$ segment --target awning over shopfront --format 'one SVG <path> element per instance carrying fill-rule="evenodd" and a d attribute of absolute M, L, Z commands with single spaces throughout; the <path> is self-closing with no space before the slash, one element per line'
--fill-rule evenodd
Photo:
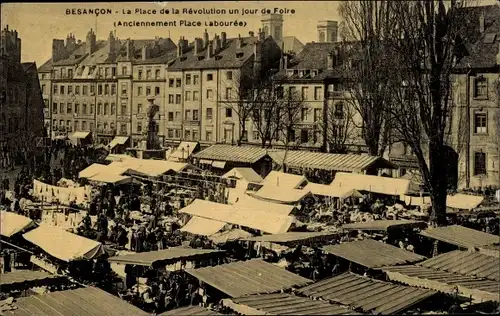
<path fill-rule="evenodd" d="M 223 255 L 224 251 L 204 249 L 197 249 L 181 247 L 173 247 L 167 249 L 155 251 L 144 252 L 112 257 L 107 260 L 110 262 L 120 264 L 128 264 L 146 266 L 152 266 L 154 263 L 159 262 L 167 264 L 182 260 L 186 260 L 187 261 L 208 258 L 214 255 Z"/>
<path fill-rule="evenodd" d="M 213 161 L 212 163 L 212 167 L 216 168 L 223 169 L 225 168 L 226 162 L 224 161 Z"/>
<path fill-rule="evenodd" d="M 354 189 L 358 191 L 365 191 L 380 194 L 396 196 L 405 195 L 410 192 L 414 192 L 419 190 L 419 186 L 408 180 L 377 176 L 341 172 L 336 174 L 334 180 L 330 185 L 335 187 L 347 189 Z"/>
<path fill-rule="evenodd" d="M 242 168 L 234 168 L 222 176 L 224 178 L 234 179 L 251 183 L 261 183 L 263 179 L 260 175 L 251 168 L 246 168 L 240 167 Z"/>
<path fill-rule="evenodd" d="M 299 286 L 303 286 L 312 283 L 312 281 L 290 272 L 272 264 L 259 259 L 252 259 L 254 260 L 241 261 L 210 267 L 195 269 L 187 269 L 186 272 L 199 280 L 232 297 L 238 297 L 253 294 L 277 292 Z"/>
<path fill-rule="evenodd" d="M 52 256 L 58 259 L 68 262 L 80 259 L 93 259 L 105 254 L 106 252 L 103 244 L 95 241 L 66 231 L 58 227 L 42 224 L 41 226 L 23 235 L 26 240 L 39 247 Z"/>
<path fill-rule="evenodd" d="M 16 234 L 24 231 L 32 227 L 35 227 L 36 225 L 30 218 L 16 214 L 16 213 L 4 211 L 2 210 L 0 214 L 0 232 L 1 236 L 8 238 Z"/>
<path fill-rule="evenodd" d="M 126 144 L 126 143 L 129 139 L 129 137 L 123 136 L 116 136 L 109 144 L 109 148 L 112 149 L 118 145 L 122 145 Z"/>

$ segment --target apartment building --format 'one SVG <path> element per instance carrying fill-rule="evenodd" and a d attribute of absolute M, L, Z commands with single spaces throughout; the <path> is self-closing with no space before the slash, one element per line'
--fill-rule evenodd
<path fill-rule="evenodd" d="M 137 131 L 138 120 L 143 120 L 149 101 L 162 106 L 164 101 L 160 99 L 164 78 L 164 64 L 171 58 L 175 57 L 175 44 L 169 39 L 158 38 L 149 40 L 120 40 L 111 32 L 106 40 L 98 41 L 93 30 L 89 30 L 85 42 L 77 41 L 73 35 L 69 34 L 65 41 L 54 38 L 52 48 L 52 58 L 38 69 L 39 78 L 45 100 L 49 107 L 46 119 L 47 130 L 52 137 L 63 135 L 67 136 L 76 131 L 92 133 L 94 140 L 101 143 L 109 143 L 116 135 L 124 135 L 142 137 L 143 130 Z M 156 118 L 161 121 L 160 115 Z"/>
<path fill-rule="evenodd" d="M 35 63 L 30 62 L 26 63 L 21 63 L 21 40 L 18 35 L 17 31 L 9 29 L 8 25 L 1 31 L 0 50 L 0 148 L 3 150 L 8 148 L 10 153 L 33 149 L 36 142 L 36 138 L 43 136 L 43 128 L 44 120 L 43 116 L 44 106 Z"/>

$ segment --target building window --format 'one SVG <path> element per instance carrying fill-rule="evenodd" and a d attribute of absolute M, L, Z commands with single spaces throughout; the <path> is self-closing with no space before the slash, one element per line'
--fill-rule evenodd
<path fill-rule="evenodd" d="M 121 115 L 126 115 L 127 113 L 127 103 L 126 101 L 122 101 L 121 104 Z"/>
<path fill-rule="evenodd" d="M 109 92 L 109 86 L 110 85 L 106 84 L 104 86 L 104 93 L 105 95 L 109 95 L 110 90 Z"/>
<path fill-rule="evenodd" d="M 121 86 L 121 93 L 122 95 L 126 95 L 127 93 L 127 83 L 122 83 Z"/>
<path fill-rule="evenodd" d="M 226 76 L 228 80 L 232 80 L 233 79 L 233 75 L 232 71 L 227 71 L 226 74 Z"/>
<path fill-rule="evenodd" d="M 194 85 L 198 84 L 199 78 L 199 76 L 197 75 L 193 75 L 193 85 Z"/>
<path fill-rule="evenodd" d="M 54 85 L 53 88 L 53 94 L 58 94 L 58 92 L 59 90 L 57 85 Z"/>
<path fill-rule="evenodd" d="M 288 97 L 292 97 L 294 96 L 296 92 L 296 88 L 294 87 L 289 87 L 288 90 Z"/>
<path fill-rule="evenodd" d="M 185 119 L 186 121 L 190 120 L 191 112 L 190 110 L 185 110 Z"/>
<path fill-rule="evenodd" d="M 82 105 L 82 113 L 83 115 L 87 115 L 87 105 L 88 104 L 84 103 Z"/>
<path fill-rule="evenodd" d="M 259 132 L 257 131 L 253 131 L 252 134 L 253 140 L 259 140 L 260 138 Z"/>
<path fill-rule="evenodd" d="M 232 118 L 232 109 L 230 108 L 226 108 L 225 110 L 225 114 L 226 118 Z"/>
<path fill-rule="evenodd" d="M 314 94 L 314 100 L 321 100 L 322 92 L 322 88 L 320 87 L 315 87 Z"/>
<path fill-rule="evenodd" d="M 138 73 L 138 79 L 141 80 L 142 78 L 142 70 L 139 70 Z"/>
<path fill-rule="evenodd" d="M 307 121 L 308 119 L 308 109 L 306 108 L 302 108 L 301 111 L 301 120 L 303 121 Z"/>
<path fill-rule="evenodd" d="M 212 99 L 213 97 L 213 90 L 211 89 L 207 89 L 206 92 L 206 98 L 208 99 Z"/>
<path fill-rule="evenodd" d="M 320 121 L 321 113 L 321 109 L 314 109 L 314 122 L 318 122 Z"/>
<path fill-rule="evenodd" d="M 122 75 L 127 75 L 127 67 L 122 67 Z"/>
<path fill-rule="evenodd" d="M 278 87 L 276 91 L 277 97 L 279 99 L 283 99 L 284 97 L 284 88 L 282 87 Z"/>
<path fill-rule="evenodd" d="M 77 131 L 79 130 L 79 121 L 75 120 L 74 123 L 74 130 Z"/>
<path fill-rule="evenodd" d="M 90 87 L 90 93 L 91 95 L 95 94 L 95 87 L 96 86 L 92 85 Z"/>
<path fill-rule="evenodd" d="M 206 130 L 206 135 L 205 140 L 208 141 L 212 141 L 212 131 L 208 130 Z"/>
<path fill-rule="evenodd" d="M 474 175 L 486 175 L 486 154 L 482 152 L 476 152 L 474 155 Z"/>
<path fill-rule="evenodd" d="M 207 81 L 212 81 L 213 79 L 213 74 L 207 74 Z"/>
<path fill-rule="evenodd" d="M 138 133 L 142 133 L 142 124 L 143 123 L 139 122 L 137 124 L 137 131 Z"/>
<path fill-rule="evenodd" d="M 206 119 L 208 120 L 212 120 L 212 108 L 206 108 Z"/>
<path fill-rule="evenodd" d="M 174 130 L 170 129 L 169 128 L 167 132 L 167 136 L 169 139 L 173 139 L 174 137 Z"/>
<path fill-rule="evenodd" d="M 155 95 L 158 96 L 160 95 L 160 87 L 155 87 Z"/>
<path fill-rule="evenodd" d="M 480 76 L 476 78 L 474 82 L 474 96 L 477 98 L 486 98 L 488 95 L 488 83 L 487 79 L 482 76 Z"/>
<path fill-rule="evenodd" d="M 302 87 L 302 98 L 303 100 L 307 100 L 308 98 L 308 87 Z"/>
<path fill-rule="evenodd" d="M 60 103 L 59 110 L 60 108 L 60 114 L 64 114 L 64 103 Z"/>
<path fill-rule="evenodd" d="M 198 101 L 199 99 L 199 92 L 197 91 L 193 91 L 193 101 Z"/>
<path fill-rule="evenodd" d="M 67 103 L 67 110 L 66 114 L 72 114 L 72 103 Z"/>
<path fill-rule="evenodd" d="M 88 88 L 85 84 L 82 88 L 82 93 L 83 95 L 87 95 L 88 93 Z"/>
<path fill-rule="evenodd" d="M 193 121 L 198 121 L 199 119 L 198 110 L 193 110 Z"/>
<path fill-rule="evenodd" d="M 191 137 L 190 132 L 190 130 L 185 130 L 185 137 L 183 137 L 187 140 L 188 140 L 192 139 L 189 137 Z"/>
<path fill-rule="evenodd" d="M 74 86 L 70 85 L 68 87 L 68 95 L 72 95 L 73 91 L 73 87 Z"/>
<path fill-rule="evenodd" d="M 337 103 L 336 105 L 335 103 L 335 108 L 334 115 L 335 119 L 343 119 L 344 115 L 344 110 L 343 103 Z"/>
<path fill-rule="evenodd" d="M 185 79 L 185 83 L 186 85 L 190 85 L 191 83 L 191 76 L 190 74 L 186 74 Z"/>
<path fill-rule="evenodd" d="M 477 134 L 486 134 L 487 132 L 487 114 L 484 112 L 475 112 L 474 115 L 474 132 Z"/>
<path fill-rule="evenodd" d="M 78 103 L 75 103 L 75 107 L 74 112 L 75 114 L 79 114 L 80 112 L 80 107 Z"/>
<path fill-rule="evenodd" d="M 46 85 L 44 84 L 41 86 L 42 94 L 45 94 L 46 92 Z"/>
<path fill-rule="evenodd" d="M 172 122 L 174 119 L 174 113 L 172 112 L 168 112 L 168 121 Z"/>
<path fill-rule="evenodd" d="M 314 143 L 318 143 L 320 141 L 321 137 L 321 131 L 317 130 L 315 131 L 314 132 L 313 138 L 314 142 Z"/>
<path fill-rule="evenodd" d="M 75 95 L 79 95 L 80 93 L 80 87 L 81 86 L 77 85 L 75 87 Z"/>
<path fill-rule="evenodd" d="M 168 102 L 169 104 L 173 104 L 174 102 L 174 95 L 173 94 L 169 94 Z"/>
<path fill-rule="evenodd" d="M 225 98 L 228 100 L 232 99 L 232 88 L 226 88 L 226 94 Z"/>
<path fill-rule="evenodd" d="M 104 111 L 103 115 L 108 115 L 109 108 L 109 104 L 108 103 L 104 103 Z"/>
<path fill-rule="evenodd" d="M 98 95 L 102 95 L 103 93 L 103 89 L 101 84 L 99 84 L 98 87 Z"/>
<path fill-rule="evenodd" d="M 85 131 L 87 130 L 87 122 L 86 121 L 82 121 L 82 130 Z"/>
<path fill-rule="evenodd" d="M 176 94 L 176 104 L 181 104 L 181 94 Z"/>
<path fill-rule="evenodd" d="M 175 119 L 176 121 L 180 120 L 181 116 L 181 112 L 180 111 L 176 111 L 175 114 Z"/>
<path fill-rule="evenodd" d="M 160 79 L 160 69 L 156 69 L 155 72 L 155 79 Z"/>
<path fill-rule="evenodd" d="M 72 78 L 73 76 L 73 70 L 72 69 L 68 69 L 68 78 Z"/>
<path fill-rule="evenodd" d="M 174 87 L 174 79 L 169 79 L 169 87 L 172 88 Z"/>
<path fill-rule="evenodd" d="M 117 85 L 113 84 L 111 86 L 111 95 L 116 95 L 116 86 Z"/>
<path fill-rule="evenodd" d="M 152 74 L 151 70 L 147 69 L 149 70 L 146 70 L 146 77 L 147 79 L 151 79 L 151 74 Z"/>
<path fill-rule="evenodd" d="M 142 113 L 142 104 L 138 104 L 137 107 L 137 112 L 138 114 Z"/>
<path fill-rule="evenodd" d="M 58 110 L 57 112 L 58 108 L 58 104 L 57 103 L 53 103 L 52 110 L 52 112 L 53 114 L 57 114 Z"/>
<path fill-rule="evenodd" d="M 302 129 L 301 132 L 301 143 L 306 143 L 310 140 L 308 139 L 309 135 L 308 130 L 304 129 Z"/>
<path fill-rule="evenodd" d="M 111 103 L 110 114 L 111 115 L 115 115 L 115 103 Z"/>
<path fill-rule="evenodd" d="M 122 134 L 126 135 L 127 133 L 127 125 L 124 123 L 122 123 L 121 126 L 120 131 L 121 129 L 121 134 Z"/>
<path fill-rule="evenodd" d="M 197 130 L 193 130 L 192 136 L 192 140 L 199 140 L 198 132 Z"/>
<path fill-rule="evenodd" d="M 146 94 L 147 96 L 151 95 L 151 89 L 148 85 L 146 88 Z"/>
<path fill-rule="evenodd" d="M 97 110 L 97 115 L 101 115 L 102 111 L 102 103 L 98 103 Z"/>
<path fill-rule="evenodd" d="M 137 95 L 140 96 L 142 95 L 142 91 L 143 93 L 142 87 L 138 87 L 137 91 Z"/>
<path fill-rule="evenodd" d="M 60 86 L 60 94 L 63 95 L 65 94 L 65 88 L 64 90 L 65 87 L 64 86 Z"/>
<path fill-rule="evenodd" d="M 186 101 L 190 101 L 191 99 L 191 91 L 186 91 L 185 94 L 185 99 Z"/>
<path fill-rule="evenodd" d="M 181 79 L 176 79 L 176 86 L 177 88 L 181 87 Z"/>

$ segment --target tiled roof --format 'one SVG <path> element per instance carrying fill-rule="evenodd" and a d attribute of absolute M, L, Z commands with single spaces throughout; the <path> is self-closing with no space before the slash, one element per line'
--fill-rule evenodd
<path fill-rule="evenodd" d="M 442 227 L 430 228 L 420 233 L 422 235 L 437 240 L 464 248 L 473 248 L 496 244 L 499 244 L 500 238 L 497 236 L 480 231 L 468 228 L 458 225 L 451 225 Z"/>
<path fill-rule="evenodd" d="M 254 163 L 258 161 L 262 158 L 267 155 L 267 150 L 259 147 L 242 146 L 220 145 L 212 145 L 206 149 L 194 155 L 195 158 L 200 159 L 213 160 L 234 162 L 249 163 Z"/>
<path fill-rule="evenodd" d="M 283 293 L 274 294 L 254 295 L 237 298 L 227 299 L 223 300 L 223 305 L 235 311 L 240 314 L 247 315 L 357 315 L 357 313 L 345 307 L 338 304 L 332 304 L 325 302 Z"/>
<path fill-rule="evenodd" d="M 283 48 L 284 52 L 293 52 L 297 54 L 301 52 L 304 47 L 304 44 L 298 39 L 294 36 L 285 36 L 287 37 L 283 37 Z"/>
<path fill-rule="evenodd" d="M 209 309 L 195 305 L 193 306 L 182 307 L 165 312 L 158 315 L 158 316 L 177 315 L 181 315 L 186 316 L 190 315 L 203 316 L 224 315 L 222 314 L 211 310 Z"/>
<path fill-rule="evenodd" d="M 1 274 L 0 283 L 2 286 L 19 283 L 23 283 L 32 281 L 59 278 L 59 276 L 50 274 L 46 272 L 42 271 L 20 270 L 15 271 Z"/>
<path fill-rule="evenodd" d="M 473 68 L 488 68 L 496 66 L 496 57 L 499 52 L 500 34 L 500 7 L 497 5 L 490 5 L 465 8 L 467 20 L 462 22 L 466 25 L 467 34 L 464 34 L 464 38 L 466 50 L 466 55 L 459 62 L 458 67 L 468 67 L 468 63 Z M 485 28 L 483 33 L 480 32 L 479 17 L 484 12 L 485 21 L 484 26 Z"/>
<path fill-rule="evenodd" d="M 169 65 L 169 70 L 196 69 L 230 68 L 238 68 L 245 64 L 248 60 L 254 56 L 254 48 L 255 44 L 258 40 L 258 37 L 241 37 L 242 44 L 241 49 L 237 49 L 237 42 L 238 38 L 228 38 L 227 41 L 226 47 L 209 59 L 206 59 L 207 52 L 206 48 L 200 50 L 198 54 L 194 54 L 194 44 L 192 43 L 188 48 L 187 52 L 178 58 Z M 243 54 L 239 57 L 235 56 L 238 52 Z M 199 60 L 198 56 L 203 56 L 203 59 Z M 272 40 L 272 38 L 268 38 L 267 40 Z"/>
<path fill-rule="evenodd" d="M 49 72 L 52 68 L 53 64 L 52 62 L 52 58 L 48 60 L 43 64 L 43 65 L 38 68 L 38 72 Z"/>
<path fill-rule="evenodd" d="M 327 246 L 323 247 L 323 250 L 331 254 L 353 262 L 368 268 L 378 268 L 384 266 L 406 264 L 424 260 L 425 257 L 416 254 L 388 244 L 370 239 L 365 239 L 352 242 L 348 242 L 335 245 Z"/>
<path fill-rule="evenodd" d="M 298 290 L 298 293 L 304 295 L 317 299 L 321 299 L 350 306 L 354 309 L 367 313 L 375 312 L 378 315 L 387 315 L 399 313 L 437 293 L 430 290 L 398 285 L 373 279 L 350 273 L 345 273 L 338 276 L 320 281 Z"/>
<path fill-rule="evenodd" d="M 290 62 L 289 69 L 328 69 L 328 55 L 335 47 L 339 47 L 342 43 L 334 42 L 330 42 L 318 43 L 312 42 L 306 44 L 301 52 L 294 58 Z"/>
<path fill-rule="evenodd" d="M 499 258 L 486 255 L 476 252 L 462 251 L 458 250 L 439 255 L 423 262 L 422 262 L 417 265 L 433 269 L 446 271 L 468 276 L 482 277 L 487 279 L 500 281 L 500 265 Z"/>
<path fill-rule="evenodd" d="M 259 259 L 251 259 L 253 260 L 241 261 L 210 267 L 195 269 L 187 269 L 186 272 L 196 278 L 206 283 L 231 297 L 237 297 L 254 294 L 272 293 L 298 286 L 303 286 L 311 283 L 312 281 L 290 272 L 277 266 Z"/>
<path fill-rule="evenodd" d="M 109 262 L 124 264 L 131 264 L 145 266 L 152 266 L 156 262 L 165 262 L 178 261 L 183 259 L 186 260 L 197 258 L 207 257 L 214 254 L 221 254 L 222 252 L 215 250 L 198 249 L 178 247 L 167 248 L 169 249 L 137 253 L 121 256 L 115 256 L 108 259 Z"/>

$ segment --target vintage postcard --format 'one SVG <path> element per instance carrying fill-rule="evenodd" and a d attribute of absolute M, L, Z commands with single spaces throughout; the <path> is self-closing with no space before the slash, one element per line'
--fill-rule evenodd
<path fill-rule="evenodd" d="M 57 315 L 205 315 L 498 314 L 500 301 L 500 0 L 437 0 L 267 1 L 219 1 L 16 3 L 0 3 L 0 315 L 52 316 Z"/>

